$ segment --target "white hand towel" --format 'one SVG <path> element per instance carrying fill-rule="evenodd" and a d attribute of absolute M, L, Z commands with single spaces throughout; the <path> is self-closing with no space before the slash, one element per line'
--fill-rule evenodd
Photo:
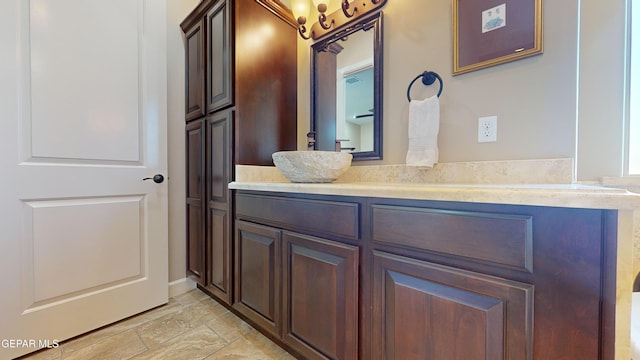
<path fill-rule="evenodd" d="M 408 138 L 409 138 L 408 151 L 406 157 L 406 164 L 409 166 L 415 166 L 432 167 L 438 160 L 438 153 L 437 138 L 439 130 L 440 115 L 439 98 L 435 96 L 422 100 L 411 100 L 409 107 L 409 115 Z"/>

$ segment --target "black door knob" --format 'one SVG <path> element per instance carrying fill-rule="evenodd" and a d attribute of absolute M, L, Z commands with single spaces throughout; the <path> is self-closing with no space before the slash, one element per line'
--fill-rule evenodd
<path fill-rule="evenodd" d="M 149 180 L 153 180 L 155 183 L 159 183 L 158 184 L 163 182 L 165 178 L 164 177 L 164 176 L 160 174 L 157 174 L 152 177 L 152 178 L 150 177 L 144 178 L 143 181 Z"/>

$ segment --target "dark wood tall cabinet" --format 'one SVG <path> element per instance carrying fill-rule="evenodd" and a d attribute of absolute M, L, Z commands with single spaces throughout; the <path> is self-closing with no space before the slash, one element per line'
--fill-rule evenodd
<path fill-rule="evenodd" d="M 205 201 L 204 174 L 205 157 L 204 148 L 205 132 L 204 119 L 187 123 L 185 140 L 186 146 L 186 156 L 185 160 L 186 168 L 186 213 L 187 231 L 186 235 L 187 243 L 187 270 L 190 276 L 200 284 L 204 285 L 205 277 L 204 271 L 205 267 L 205 254 L 202 250 L 204 247 L 205 233 L 204 206 Z"/>
<path fill-rule="evenodd" d="M 276 151 L 296 149 L 297 77 L 296 29 L 267 8 L 268 4 L 251 0 L 203 0 L 180 25 L 185 35 L 185 89 L 187 213 L 187 273 L 209 294 L 228 304 L 232 304 L 233 284 L 233 199 L 227 186 L 234 178 L 234 165 L 272 165 L 271 154 Z M 270 32 L 258 31 L 267 27 Z"/>

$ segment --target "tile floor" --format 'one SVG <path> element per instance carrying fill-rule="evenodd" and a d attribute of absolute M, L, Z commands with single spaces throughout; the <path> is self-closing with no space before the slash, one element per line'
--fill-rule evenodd
<path fill-rule="evenodd" d="M 289 360 L 294 358 L 257 331 L 199 290 L 195 289 L 189 292 L 170 299 L 168 304 L 95 331 L 61 343 L 58 348 L 42 351 L 19 359 L 37 360 L 46 359 L 81 360 L 92 359 L 137 360 L 146 359 L 189 360 L 204 359 L 208 360 L 223 359 Z"/>

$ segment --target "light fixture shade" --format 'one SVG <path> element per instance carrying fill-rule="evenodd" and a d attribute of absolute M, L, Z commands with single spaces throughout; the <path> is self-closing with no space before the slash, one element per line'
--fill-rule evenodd
<path fill-rule="evenodd" d="M 301 17 L 308 18 L 310 10 L 310 4 L 308 0 L 292 0 L 291 3 L 291 9 L 295 18 L 297 19 Z"/>

